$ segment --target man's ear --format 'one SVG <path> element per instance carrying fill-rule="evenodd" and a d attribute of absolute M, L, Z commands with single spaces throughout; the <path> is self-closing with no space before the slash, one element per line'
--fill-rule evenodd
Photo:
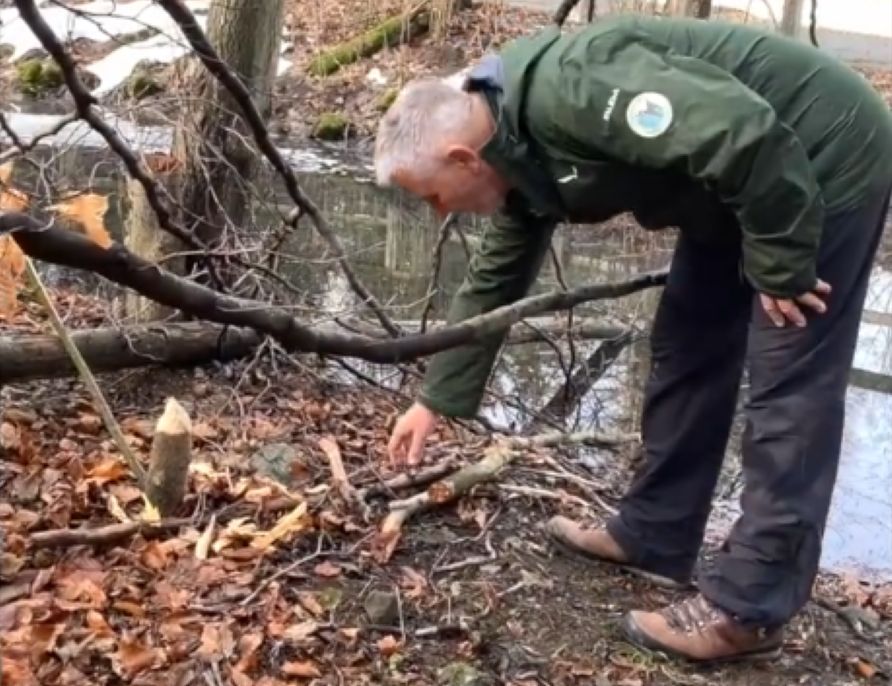
<path fill-rule="evenodd" d="M 479 155 L 473 149 L 463 145 L 456 144 L 450 146 L 446 152 L 446 156 L 449 161 L 456 163 L 462 166 L 469 167 L 472 171 L 476 171 L 479 167 L 480 163 Z"/>

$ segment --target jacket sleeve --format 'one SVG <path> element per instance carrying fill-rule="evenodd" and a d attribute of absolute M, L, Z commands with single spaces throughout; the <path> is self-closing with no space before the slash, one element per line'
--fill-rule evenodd
<path fill-rule="evenodd" d="M 564 54 L 547 75 L 533 81 L 529 119 L 555 145 L 569 146 L 577 154 L 604 154 L 629 164 L 680 172 L 702 183 L 732 209 L 742 230 L 743 272 L 758 291 L 778 297 L 792 297 L 812 289 L 817 281 L 816 258 L 823 222 L 823 198 L 808 157 L 795 132 L 779 118 L 771 105 L 732 75 L 702 60 L 679 55 L 659 46 L 627 40 L 599 57 L 594 44 Z"/>
<path fill-rule="evenodd" d="M 483 234 L 481 243 L 472 255 L 466 277 L 453 298 L 447 317 L 448 323 L 454 323 L 511 303 L 525 296 L 536 279 L 548 248 L 557 221 L 525 212 L 505 212 L 495 216 Z M 475 342 L 440 352 L 431 358 L 418 400 L 436 413 L 451 417 L 473 417 L 478 409 L 498 351 L 505 337 L 504 331 Z"/>

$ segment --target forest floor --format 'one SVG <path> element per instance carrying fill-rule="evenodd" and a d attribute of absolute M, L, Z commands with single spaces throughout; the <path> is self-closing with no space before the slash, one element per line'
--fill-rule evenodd
<path fill-rule="evenodd" d="M 335 684 L 534 684 L 784 686 L 882 683 L 892 675 L 892 585 L 872 586 L 844 576 L 821 575 L 811 601 L 789 627 L 783 658 L 771 664 L 710 669 L 690 666 L 631 648 L 618 629 L 623 612 L 633 608 L 656 608 L 671 598 L 664 591 L 608 567 L 555 553 L 537 526 L 554 513 L 597 519 L 607 514 L 630 477 L 634 445 L 607 456 L 605 472 L 591 473 L 566 448 L 526 450 L 493 481 L 479 485 L 468 496 L 411 517 L 392 551 L 380 546 L 379 526 L 391 500 L 425 490 L 422 484 L 398 489 L 384 455 L 388 432 L 405 401 L 391 392 L 337 384 L 318 375 L 312 360 L 256 359 L 189 370 L 147 369 L 104 375 L 100 382 L 132 448 L 146 460 L 155 422 L 167 397 L 176 397 L 191 415 L 194 453 L 185 502 L 175 527 L 137 531 L 144 501 L 79 382 L 62 380 L 9 384 L 3 390 L 0 473 L 0 649 L 3 655 L 3 685 L 101 686 L 126 683 L 145 686 Z M 479 460 L 493 439 L 468 427 L 446 426 L 432 439 L 428 462 L 461 465 Z M 98 544 L 41 544 L 41 532 L 57 529 L 81 530 L 123 524 L 130 532 Z M 71 327 L 94 325 L 102 319 L 102 307 L 84 296 L 59 291 L 55 300 Z M 27 303 L 11 324 L 21 331 L 48 332 L 39 308 Z M 341 456 L 350 487 L 361 490 L 362 500 L 348 497 L 332 476 L 331 453 Z"/>
<path fill-rule="evenodd" d="M 326 77 L 313 76 L 306 70 L 311 61 L 325 51 L 374 28 L 407 9 L 405 0 L 344 0 L 306 5 L 295 0 L 286 0 L 284 36 L 291 46 L 283 56 L 292 62 L 290 68 L 276 80 L 271 129 L 277 137 L 298 140 L 316 136 L 318 123 L 326 115 L 337 115 L 341 124 L 325 134 L 330 139 L 369 142 L 380 117 L 402 84 L 420 75 L 448 76 L 468 66 L 489 50 L 495 50 L 512 39 L 535 31 L 553 21 L 549 13 L 512 6 L 503 0 L 482 0 L 454 13 L 439 33 L 418 35 L 404 44 L 388 48 L 341 68 Z M 167 123 L 175 120 L 183 105 L 179 88 L 182 58 L 170 64 L 149 64 L 134 70 L 132 78 L 152 85 L 138 98 L 133 97 L 130 79 L 100 99 L 104 106 L 143 123 Z M 11 63 L 0 51 L 0 100 L 25 110 L 64 113 L 72 108 L 65 86 L 41 88 L 35 93 L 25 94 L 18 80 L 18 63 Z M 84 69 L 122 43 L 119 39 L 102 42 L 78 39 L 69 46 Z M 884 95 L 892 106 L 892 70 L 855 65 Z M 747 20 L 741 12 L 723 11 L 720 18 L 735 21 Z M 28 53 L 19 62 L 34 56 Z M 83 71 L 85 78 L 90 79 L 89 71 Z"/>

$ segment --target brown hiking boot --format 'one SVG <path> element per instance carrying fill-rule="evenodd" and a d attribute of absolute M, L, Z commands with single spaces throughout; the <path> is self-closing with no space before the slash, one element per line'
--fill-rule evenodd
<path fill-rule="evenodd" d="M 544 526 L 545 531 L 557 543 L 567 551 L 600 561 L 616 565 L 663 588 L 676 589 L 684 588 L 689 585 L 664 576 L 645 571 L 630 564 L 626 554 L 605 527 L 587 528 L 568 518 L 561 516 L 554 516 Z"/>
<path fill-rule="evenodd" d="M 745 628 L 729 615 L 713 605 L 700 594 L 694 597 L 668 606 L 657 612 L 632 611 L 627 616 L 624 623 L 625 632 L 633 644 L 650 650 L 662 652 L 670 656 L 697 662 L 761 661 L 777 658 L 782 651 L 782 629 L 771 631 Z"/>

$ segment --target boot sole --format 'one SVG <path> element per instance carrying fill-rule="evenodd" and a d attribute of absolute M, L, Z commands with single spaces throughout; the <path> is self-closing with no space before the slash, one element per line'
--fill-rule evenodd
<path fill-rule="evenodd" d="M 637 567 L 601 556 L 573 545 L 566 541 L 546 526 L 545 531 L 553 545 L 567 555 L 583 559 L 587 561 L 594 561 L 615 567 L 664 589 L 676 591 L 690 590 L 694 586 L 689 582 L 682 582 L 643 570 Z"/>
<path fill-rule="evenodd" d="M 698 659 L 672 649 L 662 644 L 643 632 L 628 614 L 623 622 L 623 630 L 629 642 L 636 648 L 663 654 L 675 659 L 705 667 L 726 665 L 736 663 L 758 663 L 774 661 L 781 657 L 783 650 L 783 646 L 773 646 L 759 650 L 740 653 L 732 655 L 707 659 Z"/>

